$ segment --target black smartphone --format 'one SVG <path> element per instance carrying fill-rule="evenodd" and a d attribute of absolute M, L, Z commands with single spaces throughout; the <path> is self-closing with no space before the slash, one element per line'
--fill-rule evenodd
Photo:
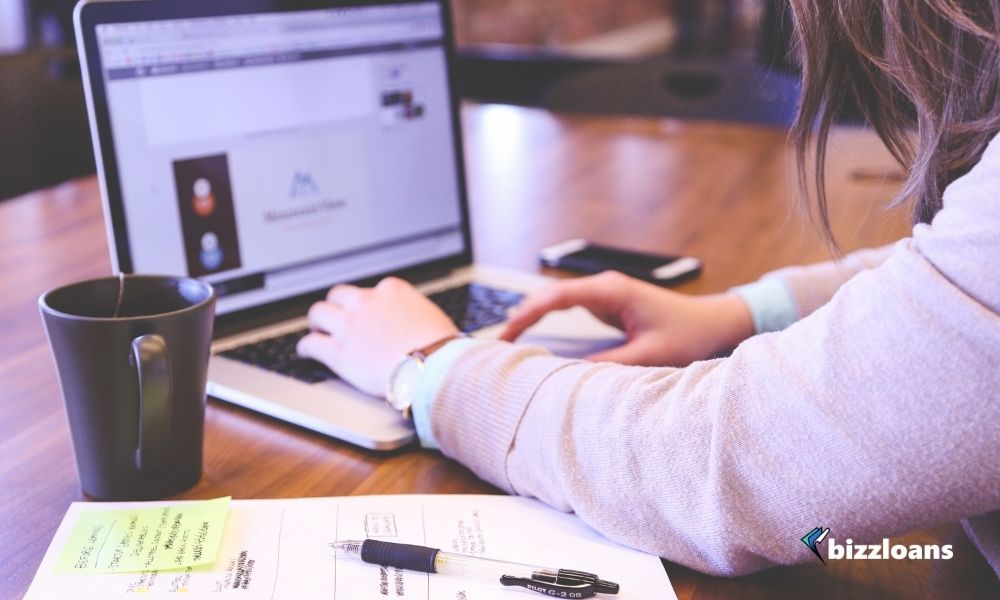
<path fill-rule="evenodd" d="M 540 262 L 545 266 L 592 274 L 610 270 L 618 271 L 637 278 L 659 284 L 672 284 L 698 275 L 701 270 L 701 263 L 697 258 L 663 255 L 641 252 L 595 244 L 581 239 L 574 239 L 548 246 L 540 251 Z"/>

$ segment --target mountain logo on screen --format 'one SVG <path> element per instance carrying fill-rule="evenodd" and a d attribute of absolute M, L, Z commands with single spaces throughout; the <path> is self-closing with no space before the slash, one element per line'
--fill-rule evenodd
<path fill-rule="evenodd" d="M 313 197 L 319 195 L 320 191 L 319 187 L 311 173 L 304 171 L 296 171 L 293 175 L 289 193 L 289 197 L 293 199 L 305 197 Z"/>

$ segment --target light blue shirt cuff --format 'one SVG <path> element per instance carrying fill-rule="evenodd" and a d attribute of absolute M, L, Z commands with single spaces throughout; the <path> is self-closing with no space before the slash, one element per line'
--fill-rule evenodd
<path fill-rule="evenodd" d="M 430 424 L 430 415 L 434 400 L 444 379 L 454 363 L 465 350 L 482 341 L 469 338 L 453 340 L 437 350 L 427 358 L 415 387 L 413 401 L 411 407 L 414 424 L 421 446 L 428 448 L 439 448 Z"/>
<path fill-rule="evenodd" d="M 791 292 L 786 284 L 778 278 L 767 278 L 745 285 L 736 287 L 731 290 L 741 296 L 748 306 L 750 311 L 756 334 L 783 330 L 799 319 L 798 310 Z"/>

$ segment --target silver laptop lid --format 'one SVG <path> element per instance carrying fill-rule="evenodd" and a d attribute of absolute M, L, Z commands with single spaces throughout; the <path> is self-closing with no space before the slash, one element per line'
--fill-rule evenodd
<path fill-rule="evenodd" d="M 290 298 L 329 286 L 426 264 L 470 262 L 468 230 L 455 105 L 450 78 L 450 34 L 443 2 L 320 2 L 308 4 L 253 0 L 184 2 L 158 0 L 135 2 L 83 2 L 76 14 L 102 181 L 113 260 L 122 271 L 190 274 L 213 284 L 219 292 L 219 315 Z"/>

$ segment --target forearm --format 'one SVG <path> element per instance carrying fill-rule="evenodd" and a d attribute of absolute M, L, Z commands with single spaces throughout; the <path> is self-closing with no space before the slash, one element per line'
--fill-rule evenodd
<path fill-rule="evenodd" d="M 443 383 L 432 410 L 432 421 L 443 451 L 501 487 L 570 510 L 613 539 L 703 571 L 730 575 L 810 558 L 798 538 L 819 523 L 856 540 L 875 539 L 990 510 L 1000 504 L 1000 469 L 994 459 L 996 439 L 1000 439 L 1000 406 L 984 401 L 999 383 L 993 370 L 1000 344 L 995 327 L 975 328 L 978 309 L 924 263 L 887 269 L 888 286 L 869 276 L 852 281 L 831 305 L 781 333 L 747 340 L 730 358 L 696 363 L 685 369 L 650 369 L 562 360 L 537 350 L 486 342 L 466 351 Z M 949 313 L 932 318 L 938 301 L 949 301 Z M 907 312 L 888 319 L 883 307 L 891 304 Z M 900 260 L 920 263 L 918 256 Z"/>

